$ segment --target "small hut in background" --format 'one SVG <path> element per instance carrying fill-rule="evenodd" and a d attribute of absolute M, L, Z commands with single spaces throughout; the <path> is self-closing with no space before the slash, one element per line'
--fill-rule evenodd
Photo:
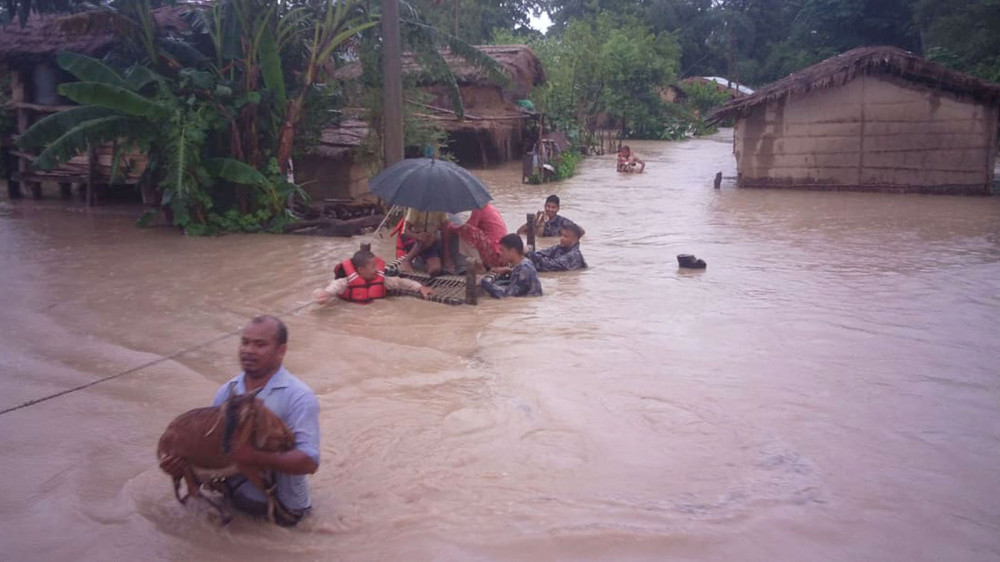
<path fill-rule="evenodd" d="M 786 77 L 746 97 L 734 99 L 713 114 L 713 120 L 735 119 L 734 150 L 738 167 L 738 185 L 745 187 L 770 187 L 961 194 L 987 194 L 991 193 L 997 149 L 999 86 L 944 67 L 894 47 L 868 47 L 846 52 Z"/>
<path fill-rule="evenodd" d="M 346 201 L 359 198 L 368 193 L 368 185 L 369 171 L 358 157 L 356 150 L 364 144 L 369 135 L 369 127 L 368 123 L 356 117 L 349 117 L 336 126 L 322 130 L 319 142 L 306 154 L 295 158 L 294 163 L 296 181 L 300 183 L 314 201 Z"/>
<path fill-rule="evenodd" d="M 671 84 L 665 87 L 664 87 L 659 90 L 659 96 L 662 101 L 666 103 L 684 103 L 688 97 L 687 94 L 679 84 Z"/>
<path fill-rule="evenodd" d="M 458 160 L 482 165 L 497 164 L 519 159 L 527 146 L 536 140 L 526 136 L 526 126 L 536 116 L 515 103 L 520 100 L 527 99 L 533 87 L 544 83 L 545 75 L 541 62 L 528 46 L 522 45 L 487 46 L 475 47 L 499 62 L 510 73 L 511 81 L 505 86 L 494 82 L 484 73 L 448 51 L 442 53 L 456 77 L 465 111 L 464 119 L 459 119 L 451 110 L 446 88 L 440 85 L 426 85 L 425 90 L 435 97 L 417 113 L 439 124 L 449 136 L 451 150 Z M 418 67 L 414 61 L 404 59 L 404 72 L 418 72 Z"/>
<path fill-rule="evenodd" d="M 456 78 L 464 108 L 464 116 L 460 119 L 453 110 L 446 85 L 418 80 L 418 84 L 430 98 L 427 104 L 410 99 L 404 100 L 415 109 L 414 114 L 441 127 L 448 135 L 452 152 L 460 162 L 484 165 L 497 164 L 519 159 L 525 148 L 537 139 L 527 137 L 527 125 L 537 118 L 536 114 L 517 104 L 520 100 L 527 99 L 533 87 L 544 83 L 545 75 L 541 62 L 528 46 L 522 45 L 486 45 L 474 47 L 498 62 L 511 76 L 508 84 L 497 83 L 486 73 L 446 49 L 440 52 Z M 403 53 L 402 68 L 405 75 L 419 76 L 424 70 L 412 54 Z M 337 71 L 337 78 L 346 80 L 360 77 L 362 70 L 359 62 Z"/>
<path fill-rule="evenodd" d="M 23 27 L 16 21 L 0 28 L 0 66 L 10 81 L 11 99 L 4 109 L 12 114 L 16 122 L 15 134 L 21 134 L 39 119 L 67 108 L 67 101 L 59 96 L 57 89 L 60 83 L 76 80 L 56 66 L 55 56 L 64 50 L 100 58 L 118 44 L 120 38 L 111 26 L 83 26 L 72 16 L 32 14 Z M 58 183 L 63 196 L 69 197 L 73 185 L 87 188 L 87 202 L 93 203 L 94 186 L 115 183 L 135 184 L 146 165 L 146 156 L 135 153 L 120 157 L 118 177 L 112 178 L 113 146 L 94 147 L 89 154 L 81 155 L 54 169 L 46 171 L 33 170 L 30 165 L 36 155 L 17 150 L 11 137 L 1 139 L 7 172 L 8 190 L 11 197 L 20 197 L 22 184 L 26 185 L 35 197 L 41 197 L 43 182 Z M 160 30 L 167 33 L 180 32 L 189 28 L 183 17 L 185 6 L 175 6 L 154 10 L 153 14 Z"/>

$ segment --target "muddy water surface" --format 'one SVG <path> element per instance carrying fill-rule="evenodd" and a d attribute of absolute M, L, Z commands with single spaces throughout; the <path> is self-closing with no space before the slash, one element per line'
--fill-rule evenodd
<path fill-rule="evenodd" d="M 616 175 L 612 156 L 587 159 L 573 179 L 548 186 L 521 186 L 518 165 L 482 172 L 511 228 L 553 191 L 563 197 L 563 214 L 584 225 L 587 272 L 543 275 L 544 298 L 451 307 L 402 298 L 360 307 L 340 304 L 287 316 L 292 339 L 286 365 L 316 390 L 321 404 L 322 466 L 311 481 L 315 512 L 299 529 L 281 530 L 240 518 L 220 530 L 206 509 L 179 506 L 154 459 L 156 439 L 173 415 L 207 403 L 218 386 L 238 371 L 235 337 L 93 388 L 0 416 L 0 560 L 234 559 L 385 560 L 997 560 L 1000 547 L 1000 199 L 711 189 L 716 170 L 734 176 L 729 136 L 682 143 L 635 143 L 649 165 L 643 175 Z M 332 266 L 363 241 L 284 236 L 233 236 L 191 240 L 164 229 L 136 230 L 129 212 L 89 214 L 27 201 L 0 219 L 0 409 L 105 376 L 230 332 L 255 313 L 289 311 L 329 278 Z M 678 271 L 674 255 L 694 252 L 710 264 L 705 272 Z"/>

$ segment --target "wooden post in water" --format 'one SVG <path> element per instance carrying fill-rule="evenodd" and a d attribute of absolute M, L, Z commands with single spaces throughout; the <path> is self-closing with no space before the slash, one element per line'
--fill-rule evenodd
<path fill-rule="evenodd" d="M 474 268 L 470 266 L 471 267 L 467 267 L 465 275 L 466 291 L 465 304 L 478 305 L 478 286 L 476 282 L 476 277 Z"/>
<path fill-rule="evenodd" d="M 530 251 L 535 250 L 535 224 L 537 219 L 535 215 L 531 213 L 527 213 L 527 223 L 528 227 L 526 235 L 527 237 L 527 245 Z"/>
<path fill-rule="evenodd" d="M 362 251 L 371 252 L 371 244 L 369 243 L 363 243 L 361 244 L 360 245 L 360 250 Z"/>
<path fill-rule="evenodd" d="M 384 164 L 387 168 L 404 158 L 404 145 L 401 68 L 400 23 L 398 0 L 381 0 L 381 21 L 383 53 L 383 112 L 382 116 L 384 132 L 383 140 Z"/>
<path fill-rule="evenodd" d="M 716 175 L 714 179 L 714 189 L 720 189 L 721 185 L 722 177 L 722 173 L 721 171 L 716 174 Z"/>

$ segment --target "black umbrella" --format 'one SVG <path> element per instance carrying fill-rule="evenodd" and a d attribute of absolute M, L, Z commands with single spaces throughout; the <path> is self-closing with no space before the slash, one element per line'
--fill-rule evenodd
<path fill-rule="evenodd" d="M 487 204 L 492 198 L 485 185 L 476 177 L 465 169 L 450 162 L 431 158 L 404 159 L 385 169 L 369 182 L 370 191 L 393 205 L 414 208 L 423 211 L 443 211 L 452 213 L 481 208 Z"/>

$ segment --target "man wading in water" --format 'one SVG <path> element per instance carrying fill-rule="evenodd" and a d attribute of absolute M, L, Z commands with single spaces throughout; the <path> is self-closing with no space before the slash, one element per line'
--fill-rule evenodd
<path fill-rule="evenodd" d="M 221 405 L 228 395 L 230 382 L 235 382 L 235 394 L 242 394 L 263 388 L 257 397 L 285 423 L 295 437 L 295 449 L 283 452 L 259 451 L 246 444 L 234 450 L 229 456 L 239 464 L 276 471 L 277 498 L 283 509 L 275 510 L 276 522 L 284 526 L 294 526 L 309 512 L 311 505 L 306 475 L 315 473 L 319 466 L 319 436 L 318 401 L 312 390 L 283 367 L 282 362 L 287 349 L 288 331 L 284 323 L 274 316 L 257 316 L 243 329 L 239 349 L 239 359 L 244 372 L 222 385 L 215 397 L 213 406 Z M 236 509 L 257 517 L 267 517 L 267 497 L 241 474 L 223 480 L 221 490 L 226 498 Z M 166 457 L 161 462 L 161 469 L 172 475 L 181 475 L 186 468 L 184 460 L 176 457 Z"/>

